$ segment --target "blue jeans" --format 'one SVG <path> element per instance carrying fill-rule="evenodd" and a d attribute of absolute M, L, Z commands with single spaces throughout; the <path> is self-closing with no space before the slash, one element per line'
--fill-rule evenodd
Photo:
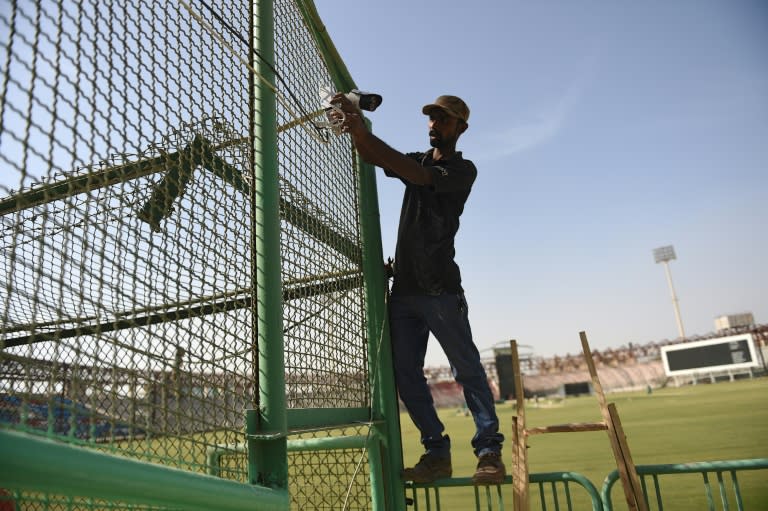
<path fill-rule="evenodd" d="M 427 451 L 443 456 L 450 453 L 450 439 L 442 434 L 445 429 L 436 412 L 433 400 L 423 370 L 428 339 L 430 331 L 440 344 L 448 359 L 455 380 L 462 385 L 466 402 L 475 422 L 476 430 L 472 443 L 475 454 L 479 456 L 488 452 L 500 452 L 504 437 L 499 431 L 499 422 L 495 410 L 493 397 L 479 353 L 473 341 L 468 316 L 468 308 L 463 294 L 444 294 L 435 296 L 391 296 L 390 301 L 390 325 L 396 382 L 400 396 L 411 418 L 421 433 L 421 441 Z"/>

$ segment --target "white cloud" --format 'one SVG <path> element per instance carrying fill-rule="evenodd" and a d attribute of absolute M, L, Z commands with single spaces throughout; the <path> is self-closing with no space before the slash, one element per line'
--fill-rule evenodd
<path fill-rule="evenodd" d="M 494 160 L 527 150 L 546 143 L 556 137 L 565 125 L 572 110 L 577 105 L 594 74 L 595 58 L 590 58 L 582 68 L 581 74 L 574 79 L 560 96 L 547 104 L 539 107 L 515 121 L 503 131 L 479 138 L 492 146 L 483 151 L 473 151 L 473 154 L 483 154 L 483 158 L 477 157 L 475 159 Z"/>

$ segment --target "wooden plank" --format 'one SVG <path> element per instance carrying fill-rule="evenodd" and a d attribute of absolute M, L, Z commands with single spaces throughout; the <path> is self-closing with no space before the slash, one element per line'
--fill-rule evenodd
<path fill-rule="evenodd" d="M 626 472 L 627 481 L 636 504 L 637 511 L 648 511 L 648 507 L 644 495 L 641 484 L 640 479 L 635 467 L 621 422 L 616 407 L 615 403 L 609 403 L 608 408 L 611 419 L 610 424 L 622 457 Z"/>
<path fill-rule="evenodd" d="M 642 491 L 639 485 L 635 485 L 630 474 L 634 473 L 637 480 L 635 466 L 627 464 L 627 459 L 631 460 L 628 445 L 625 440 L 621 441 L 619 436 L 623 437 L 623 429 L 621 435 L 617 433 L 614 417 L 618 418 L 618 414 L 615 410 L 615 404 L 608 405 L 592 357 L 586 334 L 583 330 L 579 333 L 585 361 L 589 370 L 596 395 L 604 421 L 607 426 L 609 438 L 627 503 L 630 511 L 648 511 Z"/>
<path fill-rule="evenodd" d="M 516 340 L 510 340 L 513 375 L 515 383 L 516 409 L 517 415 L 513 417 L 513 451 L 513 484 L 514 490 L 513 507 L 514 511 L 529 511 L 529 478 L 525 421 L 525 412 L 524 391 L 522 377 L 520 370 L 519 357 Z"/>
<path fill-rule="evenodd" d="M 579 332 L 584 358 L 587 364 L 596 396 L 605 420 L 607 421 L 608 417 L 607 410 L 607 405 L 604 392 L 601 383 L 599 379 L 585 332 Z"/>
<path fill-rule="evenodd" d="M 528 436 L 539 434 L 552 433 L 569 432 L 603 431 L 608 429 L 606 423 L 602 422 L 598 422 L 596 423 L 572 423 L 539 427 L 527 429 L 526 432 Z"/>
<path fill-rule="evenodd" d="M 524 435 L 521 437 L 521 429 L 520 421 L 518 416 L 513 416 L 513 442 L 512 455 L 513 459 L 512 468 L 513 494 L 513 511 L 527 511 L 527 508 L 524 504 L 528 490 L 527 474 L 524 465 L 524 457 L 521 453 L 521 447 L 524 443 Z"/>

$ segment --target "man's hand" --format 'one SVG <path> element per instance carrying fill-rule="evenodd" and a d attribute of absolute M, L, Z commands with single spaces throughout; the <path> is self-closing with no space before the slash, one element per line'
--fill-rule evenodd
<path fill-rule="evenodd" d="M 393 149 L 369 131 L 363 119 L 361 111 L 342 93 L 337 93 L 331 100 L 331 104 L 337 107 L 344 113 L 342 125 L 342 131 L 351 135 L 352 141 L 358 153 L 363 160 L 369 163 L 392 171 L 411 183 L 421 185 L 427 185 L 432 184 L 432 176 L 431 172 L 403 154 Z M 330 115 L 333 120 L 341 120 L 341 115 L 337 110 L 332 110 Z"/>
<path fill-rule="evenodd" d="M 331 104 L 339 108 L 343 113 L 342 132 L 350 133 L 354 138 L 360 134 L 367 133 L 367 129 L 361 111 L 342 93 L 337 93 L 331 100 Z M 330 116 L 335 121 L 341 121 L 342 117 L 338 111 L 332 110 Z"/>

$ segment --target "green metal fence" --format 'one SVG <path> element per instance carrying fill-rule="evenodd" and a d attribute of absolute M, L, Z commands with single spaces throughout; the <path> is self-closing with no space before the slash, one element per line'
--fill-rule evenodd
<path fill-rule="evenodd" d="M 768 458 L 675 464 L 636 465 L 649 510 L 661 511 L 678 509 L 679 502 L 685 502 L 685 509 L 694 508 L 711 511 L 758 511 L 764 509 L 768 501 L 768 494 L 765 490 L 767 479 L 762 475 L 750 480 L 749 499 L 745 494 L 740 479 L 755 471 L 768 469 Z M 615 509 L 611 495 L 619 476 L 618 471 L 614 471 L 606 477 L 600 492 L 584 475 L 572 472 L 532 473 L 529 477 L 530 508 L 537 510 L 573 510 L 611 511 Z M 409 501 L 415 511 L 436 511 L 455 508 L 452 504 L 459 490 L 465 501 L 467 492 L 474 492 L 473 510 L 501 511 L 512 508 L 512 479 L 508 476 L 503 485 L 478 487 L 473 485 L 470 478 L 456 478 L 446 479 L 427 484 L 408 483 L 406 487 Z M 660 476 L 664 476 L 666 492 L 662 492 Z M 618 509 L 628 508 L 622 496 Z M 684 480 L 689 475 L 695 476 L 694 480 Z"/>
<path fill-rule="evenodd" d="M 407 483 L 409 501 L 415 511 L 438 511 L 442 508 L 441 501 L 447 502 L 449 509 L 453 496 L 451 490 L 461 491 L 464 495 L 470 492 L 474 495 L 474 510 L 500 511 L 513 509 L 512 476 L 508 476 L 502 485 L 478 486 L 473 484 L 471 478 L 451 478 L 428 484 Z M 599 492 L 592 482 L 582 475 L 574 472 L 552 472 L 529 474 L 530 509 L 538 509 L 542 511 L 565 509 L 569 511 L 590 509 L 594 511 L 601 511 L 603 508 Z"/>
<path fill-rule="evenodd" d="M 73 0 L 0 1 L 0 454 L 0 507 L 33 511 L 181 509 L 196 510 L 404 510 L 406 491 L 398 476 L 402 463 L 397 409 L 385 317 L 385 291 L 373 168 L 356 160 L 349 140 L 320 130 L 320 87 L 348 90 L 355 86 L 309 0 L 273 0 L 239 4 L 221 0 L 121 1 Z M 602 508 L 595 486 L 576 473 L 531 474 L 540 509 Z M 730 484 L 736 496 L 720 499 L 742 509 L 736 471 L 767 467 L 765 459 L 754 465 L 734 464 L 637 467 L 640 475 L 653 475 L 656 500 L 662 506 L 657 474 L 701 471 L 711 509 L 713 500 L 707 473 L 714 471 L 720 491 Z M 468 478 L 410 487 L 414 506 L 440 509 L 440 497 L 453 490 L 470 491 Z M 476 508 L 503 509 L 505 487 L 473 487 Z M 606 508 L 610 509 L 610 479 L 602 492 Z"/>
<path fill-rule="evenodd" d="M 693 485 L 702 491 L 682 495 L 687 502 L 700 502 L 699 509 L 728 511 L 734 509 L 739 511 L 764 509 L 768 501 L 768 478 L 762 477 L 759 487 L 763 488 L 763 499 L 759 508 L 750 507 L 745 505 L 737 473 L 768 469 L 768 458 L 673 464 L 637 465 L 637 469 L 649 509 L 661 511 L 676 509 L 667 503 L 666 508 L 659 476 L 665 476 L 666 495 L 674 494 L 680 499 L 682 493 L 680 483 L 684 475 L 696 474 L 699 483 Z M 614 509 L 611 496 L 612 489 L 619 477 L 618 471 L 614 471 L 606 477 L 601 493 L 604 511 L 610 511 Z"/>
<path fill-rule="evenodd" d="M 373 169 L 356 161 L 349 140 L 318 128 L 321 86 L 347 90 L 355 87 L 309 0 L 283 0 L 235 3 L 220 0 L 116 1 L 33 0 L 0 3 L 0 443 L 3 451 L 22 444 L 28 454 L 2 463 L 0 483 L 23 509 L 63 508 L 206 507 L 207 498 L 177 497 L 168 485 L 205 487 L 234 510 L 252 497 L 251 509 L 298 509 L 402 509 L 403 488 L 391 466 L 400 466 L 399 428 L 384 318 L 384 283 Z M 152 474 L 132 493 L 130 484 L 109 474 Z M 344 444 L 349 437 L 367 439 L 353 447 L 318 450 L 315 445 Z M 88 478 L 102 478 L 99 490 L 89 489 Z M 33 475 L 42 462 L 50 477 Z M 221 466 L 210 470 L 211 452 Z"/>

